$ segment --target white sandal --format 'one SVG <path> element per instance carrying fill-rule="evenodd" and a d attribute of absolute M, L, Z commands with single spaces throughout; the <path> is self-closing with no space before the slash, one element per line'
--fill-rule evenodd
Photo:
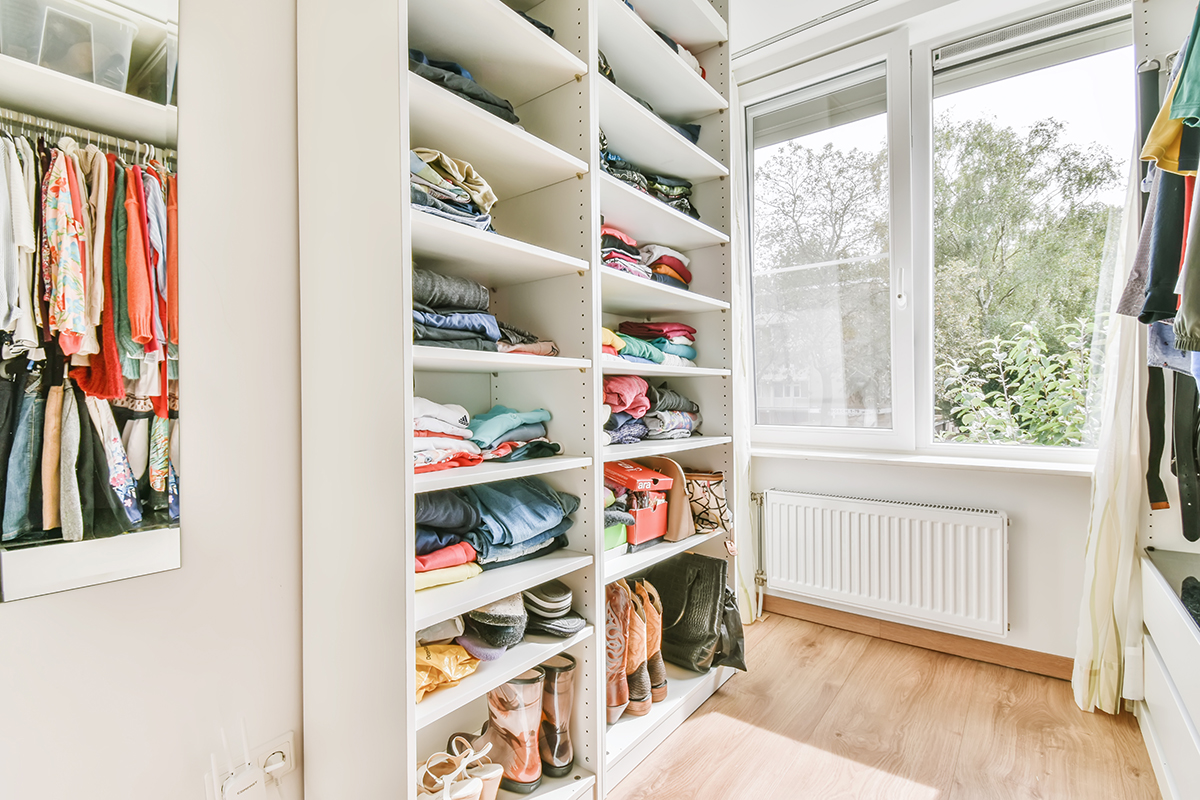
<path fill-rule="evenodd" d="M 444 753 L 436 753 L 419 766 L 417 776 L 419 796 L 436 796 L 438 800 L 480 800 L 484 786 L 482 780 L 467 774 L 467 763 L 465 759 Z"/>
<path fill-rule="evenodd" d="M 462 736 L 455 736 L 451 742 L 450 749 L 453 756 L 462 759 L 462 764 L 467 768 L 466 773 L 469 777 L 479 779 L 482 783 L 483 787 L 480 800 L 496 800 L 503 774 L 503 767 L 499 764 L 494 763 L 486 756 L 493 744 L 489 742 L 478 752 L 474 751 L 469 740 Z"/>

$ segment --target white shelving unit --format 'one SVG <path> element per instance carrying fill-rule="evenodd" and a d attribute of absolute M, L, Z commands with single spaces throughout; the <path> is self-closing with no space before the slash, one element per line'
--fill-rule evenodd
<path fill-rule="evenodd" d="M 379 147 L 377 204 L 355 210 L 345 204 L 361 182 L 351 171 L 320 167 L 301 176 L 304 399 L 306 790 L 316 796 L 415 796 L 413 765 L 445 746 L 449 732 L 478 730 L 487 717 L 486 692 L 555 654 L 569 652 L 578 664 L 571 734 L 577 759 L 571 775 L 544 781 L 527 799 L 601 798 L 730 676 L 720 669 L 701 676 L 672 668 L 669 696 L 644 717 L 605 725 L 605 584 L 634 575 L 689 550 L 728 559 L 723 534 L 661 544 L 640 553 L 606 557 L 603 548 L 604 462 L 665 454 L 692 468 L 733 473 L 731 204 L 727 0 L 643 0 L 645 22 L 619 0 L 357 0 L 341 11 L 319 0 L 299 0 L 301 163 L 315 162 L 340 135 L 341 115 Z M 416 495 L 532 476 L 580 498 L 566 548 L 526 562 L 489 569 L 461 583 L 416 590 L 413 501 Z M 412 659 L 415 631 L 555 579 L 567 584 L 588 627 L 566 641 L 532 636 L 458 683 L 415 702 Z M 564 446 L 559 457 L 412 474 L 412 397 L 463 405 L 474 415 L 496 404 L 549 411 L 548 437 Z M 499 319 L 556 341 L 562 356 L 546 357 L 415 346 L 407 336 L 412 266 L 475 280 L 492 290 L 491 310 Z M 604 377 L 620 374 L 665 381 L 700 404 L 705 436 L 605 447 L 601 433 Z M 356 410 L 387 408 L 369 435 L 349 436 L 328 423 L 327 359 L 343 357 L 347 342 L 331 342 L 322 327 L 325 298 L 354 299 L 354 341 L 396 343 L 397 353 Z M 500 198 L 492 211 L 496 232 L 481 231 L 409 208 L 408 152 L 413 147 L 429 147 L 470 163 Z M 599 331 L 627 320 L 684 322 L 697 328 L 698 368 L 677 368 L 603 359 Z M 644 243 L 659 243 L 688 255 L 695 278 L 689 292 L 620 274 L 600 265 L 601 218 Z M 692 180 L 700 221 L 622 183 L 600 169 L 600 128 L 612 149 L 645 169 Z M 464 66 L 479 84 L 513 104 L 520 128 L 405 70 L 409 48 Z M 658 38 L 652 25 L 692 50 L 708 72 L 705 80 Z M 346 231 L 353 229 L 360 258 L 349 268 L 344 255 Z M 617 73 L 615 86 L 594 69 L 601 49 Z M 665 122 L 702 126 L 697 146 Z M 337 783 L 335 764 L 353 771 L 355 784 L 348 789 Z M 380 358 L 354 353 L 362 373 L 371 374 Z M 523 10 L 555 30 L 551 39 L 516 12 Z M 375 772 L 357 769 L 372 754 L 387 766 Z M 650 101 L 653 114 L 630 95 Z"/>

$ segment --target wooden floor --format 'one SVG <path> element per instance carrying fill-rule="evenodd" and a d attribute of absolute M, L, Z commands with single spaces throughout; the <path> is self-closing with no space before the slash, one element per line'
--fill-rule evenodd
<path fill-rule="evenodd" d="M 1160 797 L 1150 762 L 1133 717 L 1082 713 L 1075 707 L 1069 683 L 773 615 L 747 629 L 750 673 L 734 677 L 608 795 L 611 800 L 839 800 L 974 800 L 978 798 L 1017 798 L 1101 800 L 1151 800 Z"/>

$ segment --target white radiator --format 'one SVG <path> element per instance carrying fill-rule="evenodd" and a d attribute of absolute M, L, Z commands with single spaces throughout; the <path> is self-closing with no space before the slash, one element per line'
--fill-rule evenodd
<path fill-rule="evenodd" d="M 763 538 L 768 591 L 826 600 L 858 610 L 882 612 L 919 625 L 933 624 L 1002 637 L 1007 634 L 1007 516 L 1001 512 L 770 490 L 765 495 Z"/>

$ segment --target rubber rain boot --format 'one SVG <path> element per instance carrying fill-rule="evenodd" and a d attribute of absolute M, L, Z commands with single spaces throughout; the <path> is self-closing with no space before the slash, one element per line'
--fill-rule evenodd
<path fill-rule="evenodd" d="M 546 674 L 543 691 L 541 733 L 539 745 L 543 774 L 553 777 L 564 777 L 573 769 L 574 755 L 570 735 L 570 722 L 573 705 L 576 668 L 575 659 L 565 654 L 561 654 L 540 665 Z"/>
<path fill-rule="evenodd" d="M 462 733 L 452 734 L 447 750 L 452 749 L 455 737 L 462 735 L 476 752 L 481 751 L 489 742 L 492 746 L 488 754 L 492 761 L 500 765 L 504 771 L 499 787 L 508 791 L 524 794 L 535 792 L 541 781 L 542 771 L 538 742 L 542 711 L 542 700 L 545 672 L 539 667 L 534 667 L 487 693 L 489 718 L 481 734 L 474 736 Z"/>

